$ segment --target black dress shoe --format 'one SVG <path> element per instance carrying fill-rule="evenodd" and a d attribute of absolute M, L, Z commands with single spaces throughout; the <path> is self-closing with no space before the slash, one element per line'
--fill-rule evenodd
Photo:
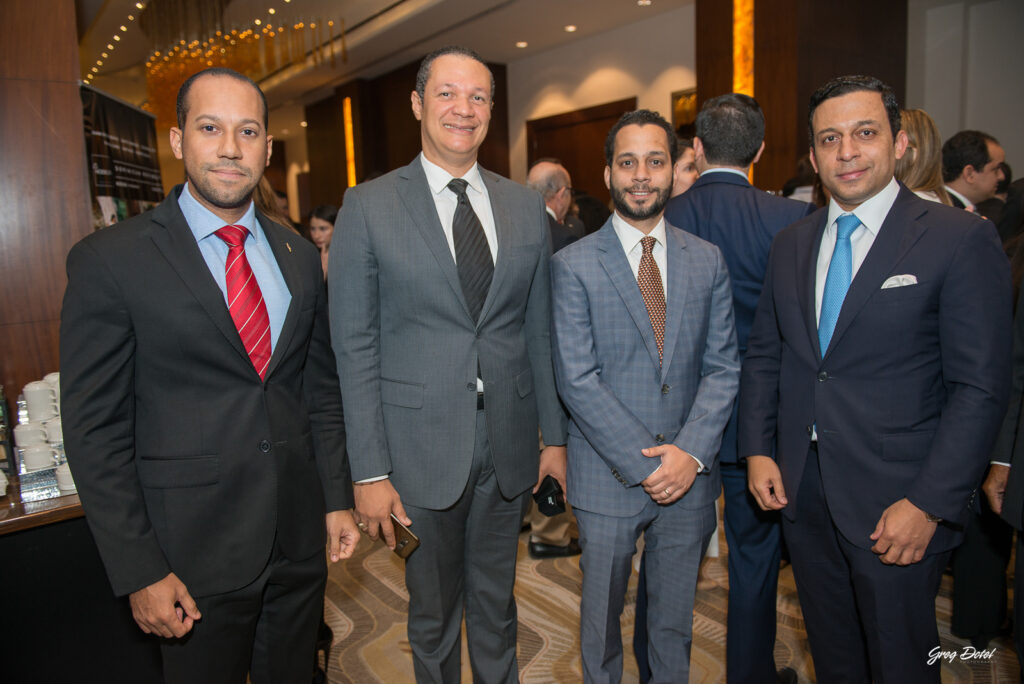
<path fill-rule="evenodd" d="M 785 667 L 777 671 L 777 680 L 779 684 L 797 684 L 799 680 L 796 671 L 790 667 Z"/>
<path fill-rule="evenodd" d="M 568 557 L 581 554 L 581 550 L 577 539 L 571 539 L 569 543 L 563 546 L 530 541 L 528 545 L 529 554 L 533 559 L 551 558 Z"/>

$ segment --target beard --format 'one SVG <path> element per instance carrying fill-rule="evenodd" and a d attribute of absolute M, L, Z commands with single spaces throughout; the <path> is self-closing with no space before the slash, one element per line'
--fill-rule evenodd
<path fill-rule="evenodd" d="M 224 209 L 234 209 L 247 205 L 252 199 L 253 191 L 260 179 L 253 180 L 251 172 L 243 167 L 231 164 L 221 164 L 215 165 L 202 164 L 195 174 L 192 169 L 186 169 L 186 177 L 191 188 L 207 202 L 211 205 Z M 223 188 L 216 185 L 211 177 L 211 172 L 215 169 L 225 169 L 226 167 L 245 175 L 249 182 L 230 188 Z"/>
<path fill-rule="evenodd" d="M 619 214 L 625 218 L 637 221 L 647 220 L 662 213 L 670 197 L 671 186 L 662 188 L 654 187 L 642 188 L 654 194 L 654 200 L 645 207 L 635 209 L 628 203 L 627 194 L 628 190 L 637 188 L 620 188 L 613 185 L 610 189 L 613 203 Z"/>

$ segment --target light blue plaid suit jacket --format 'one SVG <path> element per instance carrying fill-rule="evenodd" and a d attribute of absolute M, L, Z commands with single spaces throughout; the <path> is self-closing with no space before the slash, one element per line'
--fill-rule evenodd
<path fill-rule="evenodd" d="M 639 484 L 660 465 L 660 458 L 645 458 L 640 449 L 670 442 L 699 459 L 707 467 L 678 505 L 691 509 L 705 506 L 716 499 L 721 487 L 716 453 L 738 389 L 740 368 L 733 315 L 732 294 L 726 265 L 718 247 L 667 224 L 667 314 L 663 362 L 659 368 L 657 347 L 644 300 L 610 220 L 597 232 L 562 249 L 551 258 L 553 354 L 558 391 L 570 413 L 567 494 L 573 507 L 614 516 L 637 515 L 649 498 Z"/>

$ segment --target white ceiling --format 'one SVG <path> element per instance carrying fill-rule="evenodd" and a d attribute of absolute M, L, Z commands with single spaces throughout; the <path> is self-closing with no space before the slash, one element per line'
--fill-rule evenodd
<path fill-rule="evenodd" d="M 338 85 L 355 78 L 372 78 L 419 58 L 432 49 L 449 44 L 465 45 L 479 52 L 486 61 L 506 64 L 586 37 L 606 32 L 691 3 L 695 0 L 652 0 L 649 6 L 640 6 L 636 0 L 289 0 L 229 0 L 222 19 L 225 28 L 252 28 L 254 19 L 291 22 L 321 18 L 344 19 L 346 27 L 347 64 L 337 59 L 333 69 L 327 60 L 318 67 L 310 57 L 305 64 L 289 66 L 260 82 L 270 102 L 271 133 L 280 140 L 299 134 L 304 105 L 326 97 Z M 82 78 L 96 65 L 95 87 L 133 104 L 141 105 L 146 98 L 145 61 L 153 48 L 139 25 L 136 0 L 77 0 Z M 569 23 L 579 28 L 571 34 L 563 29 Z M 528 48 L 516 48 L 516 41 L 527 41 Z M 340 41 L 335 43 L 336 55 L 340 57 Z M 266 14 L 272 6 L 276 11 L 273 16 Z M 123 39 L 113 41 L 115 33 Z"/>

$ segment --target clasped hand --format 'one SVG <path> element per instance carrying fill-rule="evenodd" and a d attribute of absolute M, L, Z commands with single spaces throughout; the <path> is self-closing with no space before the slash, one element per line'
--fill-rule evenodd
<path fill-rule="evenodd" d="M 695 481 L 698 471 L 698 463 L 690 454 L 672 444 L 664 444 L 642 450 L 643 455 L 649 458 L 661 457 L 662 465 L 641 483 L 646 493 L 658 504 L 667 505 L 676 502 L 687 493 Z"/>

